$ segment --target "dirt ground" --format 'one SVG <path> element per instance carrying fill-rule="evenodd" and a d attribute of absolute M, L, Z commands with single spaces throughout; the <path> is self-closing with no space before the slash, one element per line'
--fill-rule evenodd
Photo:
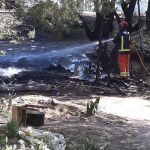
<path fill-rule="evenodd" d="M 149 150 L 150 144 L 149 145 L 150 131 L 150 115 L 149 109 L 150 105 L 149 98 L 149 88 L 145 85 L 136 84 L 132 81 L 128 82 L 129 88 L 125 87 L 121 85 L 122 81 L 118 80 L 118 85 L 122 90 L 126 90 L 129 96 L 124 96 L 114 88 L 107 86 L 106 81 L 97 83 L 90 83 L 86 81 L 81 81 L 77 79 L 71 79 L 58 73 L 56 77 L 55 73 L 49 72 L 49 78 L 43 77 L 48 75 L 46 74 L 42 74 L 43 81 L 39 83 L 40 77 L 36 79 L 33 72 L 32 76 L 27 73 L 20 75 L 13 81 L 12 85 L 8 85 L 10 90 L 12 86 L 16 91 L 16 95 L 12 95 L 12 105 L 25 104 L 32 104 L 45 106 L 48 108 L 40 110 L 45 112 L 45 124 L 39 128 L 46 129 L 50 129 L 50 131 L 60 133 L 64 135 L 67 143 L 67 146 L 74 142 L 78 142 L 82 139 L 88 138 L 98 144 L 102 146 L 108 143 L 111 150 Z M 85 117 L 84 114 L 86 110 L 86 103 L 95 98 L 100 97 L 99 109 L 95 116 L 89 117 Z M 10 114 L 6 114 L 1 112 L 1 124 L 6 123 L 10 120 Z M 1 97 L 5 102 L 5 108 L 7 108 L 8 100 L 9 98 L 5 96 L 7 92 L 1 87 L 2 92 Z M 56 105 L 51 104 L 53 99 Z M 139 93 L 139 88 L 144 89 Z M 112 84 L 113 86 L 113 79 Z"/>
<path fill-rule="evenodd" d="M 13 104 L 18 103 L 32 104 L 46 106 L 49 108 L 39 110 L 45 112 L 45 121 L 44 125 L 39 128 L 46 129 L 50 129 L 50 131 L 60 133 L 64 135 L 68 146 L 69 145 L 74 142 L 78 143 L 81 139 L 85 139 L 87 138 L 102 146 L 108 143 L 111 150 L 139 150 L 143 149 L 144 150 L 148 150 L 150 146 L 149 142 L 150 132 L 150 117 L 146 118 L 147 109 L 150 105 L 149 101 L 144 105 L 146 106 L 141 107 L 141 113 L 137 113 L 139 110 L 135 113 L 135 112 L 138 106 L 136 103 L 132 106 L 136 108 L 131 110 L 131 104 L 128 103 L 127 99 L 135 102 L 142 101 L 146 101 L 138 98 L 140 97 L 120 98 L 122 97 L 107 97 L 101 96 L 99 107 L 99 111 L 97 112 L 95 116 L 87 117 L 83 115 L 86 110 L 86 104 L 90 99 L 95 99 L 99 95 L 83 96 L 77 95 L 73 97 L 68 95 L 60 96 L 47 96 L 36 94 L 25 94 L 21 96 L 21 102 L 20 100 L 20 96 L 13 99 Z M 118 107 L 123 107 L 124 104 L 126 112 L 122 116 L 117 114 L 116 106 Z M 55 106 L 51 104 L 52 99 L 55 103 Z M 140 114 L 144 117 L 139 119 L 138 116 Z M 2 120 L 6 122 L 6 121 L 3 116 Z M 109 106 L 111 109 L 106 110 Z M 133 114 L 137 114 L 136 115 L 132 117 Z M 127 112 L 130 111 L 131 115 Z M 118 113 L 122 111 L 118 110 Z M 123 101 L 123 103 L 120 102 Z"/>

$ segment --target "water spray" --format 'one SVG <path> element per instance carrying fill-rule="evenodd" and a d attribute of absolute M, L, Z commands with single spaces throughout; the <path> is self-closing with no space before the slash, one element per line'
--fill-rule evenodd
<path fill-rule="evenodd" d="M 102 42 L 102 44 L 113 41 L 115 39 L 113 38 L 109 38 L 111 39 L 102 40 L 101 44 Z"/>
<path fill-rule="evenodd" d="M 77 52 L 78 51 L 82 52 L 80 51 L 84 52 L 83 51 L 85 52 L 86 49 L 86 53 L 88 48 L 89 50 L 89 47 L 93 48 L 93 47 L 98 45 L 100 43 L 97 41 L 94 42 L 92 42 L 87 44 L 87 43 L 82 45 L 69 48 L 65 48 L 60 50 L 54 51 L 56 52 L 49 52 L 44 54 L 49 55 L 52 57 L 60 57 L 61 55 L 61 57 L 65 55 L 66 56 L 68 54 L 72 54 Z"/>

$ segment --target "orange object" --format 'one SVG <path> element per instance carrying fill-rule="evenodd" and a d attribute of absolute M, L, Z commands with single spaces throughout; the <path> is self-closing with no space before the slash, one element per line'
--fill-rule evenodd
<path fill-rule="evenodd" d="M 119 53 L 118 58 L 119 67 L 120 71 L 120 75 L 121 77 L 125 77 L 125 78 L 130 76 L 129 67 L 130 69 L 130 53 Z"/>

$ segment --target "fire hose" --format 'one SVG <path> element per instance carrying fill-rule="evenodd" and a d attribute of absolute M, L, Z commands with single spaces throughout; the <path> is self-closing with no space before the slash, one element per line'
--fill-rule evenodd
<path fill-rule="evenodd" d="M 146 73 L 150 76 L 150 73 L 146 67 L 144 63 L 142 58 L 141 57 L 140 52 L 139 54 L 140 49 L 138 48 L 137 47 L 135 43 L 131 41 L 130 41 L 133 46 L 135 49 L 141 63 Z"/>

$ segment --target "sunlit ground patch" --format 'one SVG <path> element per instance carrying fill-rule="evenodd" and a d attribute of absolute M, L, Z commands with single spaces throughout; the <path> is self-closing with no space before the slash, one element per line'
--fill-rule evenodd
<path fill-rule="evenodd" d="M 143 98 L 133 97 L 122 98 L 112 97 L 102 97 L 99 104 L 99 110 L 105 113 L 116 115 L 122 117 L 134 119 L 141 120 L 150 120 L 150 101 L 146 100 L 141 99 Z"/>

